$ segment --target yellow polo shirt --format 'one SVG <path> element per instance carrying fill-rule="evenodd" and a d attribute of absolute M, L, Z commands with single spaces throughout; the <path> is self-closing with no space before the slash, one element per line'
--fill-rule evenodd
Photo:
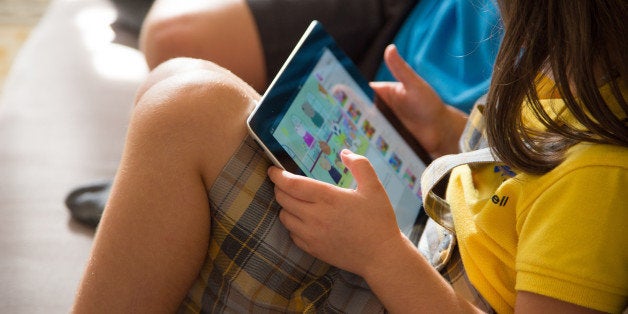
<path fill-rule="evenodd" d="M 498 164 L 479 167 L 459 166 L 452 172 L 447 191 L 447 199 L 451 206 L 461 255 L 468 277 L 485 299 L 499 312 L 513 312 L 517 291 L 528 291 L 598 310 L 610 312 L 621 312 L 628 304 L 628 148 L 599 144 L 581 143 L 571 148 L 564 163 L 544 175 L 528 175 Z"/>

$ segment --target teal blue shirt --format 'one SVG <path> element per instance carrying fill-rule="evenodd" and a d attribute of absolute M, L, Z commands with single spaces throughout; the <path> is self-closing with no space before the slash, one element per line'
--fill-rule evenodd
<path fill-rule="evenodd" d="M 409 15 L 394 40 L 401 54 L 415 70 L 432 86 L 445 102 L 468 112 L 479 97 L 488 91 L 493 65 L 502 37 L 502 28 L 498 9 L 493 0 L 421 0 Z M 374 78 L 379 81 L 395 80 L 383 64 Z"/>

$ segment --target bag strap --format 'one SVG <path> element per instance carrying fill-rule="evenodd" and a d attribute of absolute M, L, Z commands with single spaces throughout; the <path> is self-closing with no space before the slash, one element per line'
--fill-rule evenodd
<path fill-rule="evenodd" d="M 440 225 L 449 231 L 455 234 L 450 207 L 444 198 L 445 187 L 450 173 L 455 167 L 466 164 L 469 165 L 476 164 L 495 163 L 496 159 L 489 148 L 484 148 L 464 153 L 443 156 L 433 161 L 426 169 L 423 173 L 421 179 L 422 194 L 425 211 L 428 215 Z"/>

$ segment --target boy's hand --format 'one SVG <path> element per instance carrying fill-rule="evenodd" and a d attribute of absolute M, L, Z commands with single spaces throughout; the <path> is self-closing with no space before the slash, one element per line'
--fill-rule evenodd
<path fill-rule="evenodd" d="M 403 243 L 403 237 L 397 225 L 394 212 L 386 193 L 369 161 L 364 157 L 343 149 L 341 153 L 342 160 L 352 173 L 357 183 L 357 189 L 346 189 L 309 178 L 292 174 L 272 166 L 268 172 L 271 180 L 275 183 L 275 193 L 278 203 L 284 207 L 279 216 L 281 221 L 289 231 L 295 244 L 312 255 L 340 268 L 359 274 L 365 273 L 370 265 L 374 267 L 379 252 L 385 252 L 394 243 Z"/>
<path fill-rule="evenodd" d="M 389 45 L 384 54 L 384 60 L 391 72 L 398 82 L 371 82 L 371 86 L 393 111 L 404 125 L 423 146 L 432 157 L 458 152 L 458 140 L 464 128 L 466 121 L 466 114 L 444 103 L 436 93 L 402 58 L 394 45 Z"/>

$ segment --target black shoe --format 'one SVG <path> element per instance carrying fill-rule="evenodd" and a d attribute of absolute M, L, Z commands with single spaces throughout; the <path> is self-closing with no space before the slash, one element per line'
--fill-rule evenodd
<path fill-rule="evenodd" d="M 110 193 L 112 181 L 108 180 L 89 184 L 75 189 L 65 198 L 65 204 L 70 211 L 73 218 L 82 223 L 92 227 L 96 227 L 100 220 Z"/>

